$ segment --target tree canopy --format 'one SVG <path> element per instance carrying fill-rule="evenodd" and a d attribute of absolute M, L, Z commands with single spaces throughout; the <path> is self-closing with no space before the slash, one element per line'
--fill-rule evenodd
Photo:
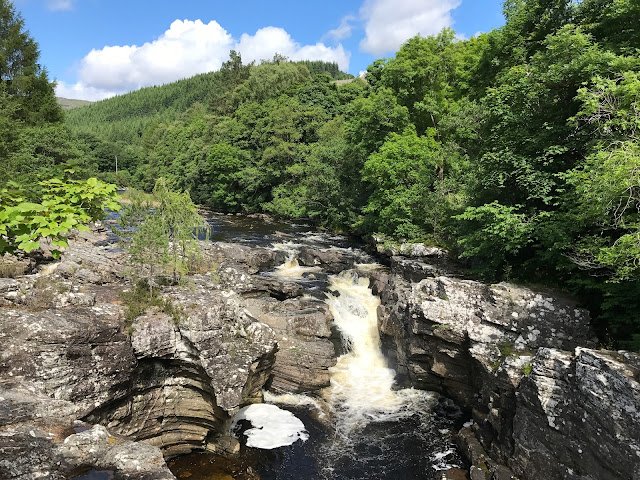
<path fill-rule="evenodd" d="M 9 167 L 0 174 L 0 185 L 17 175 L 36 175 L 65 169 L 85 178 L 95 172 L 102 179 L 151 191 L 161 177 L 198 203 L 226 213 L 264 211 L 291 218 L 307 217 L 326 227 L 365 235 L 379 232 L 395 240 L 424 241 L 446 247 L 479 276 L 488 280 L 513 279 L 565 288 L 579 296 L 594 314 L 594 323 L 604 344 L 640 349 L 640 119 L 640 8 L 636 0 L 510 0 L 504 3 L 505 26 L 463 41 L 449 28 L 434 36 L 409 38 L 393 57 L 375 61 L 367 70 L 366 79 L 354 79 L 327 62 L 292 62 L 280 55 L 259 64 L 245 64 L 234 50 L 220 70 L 159 87 L 147 88 L 68 112 L 63 126 L 45 72 L 37 63 L 37 48 L 9 3 L 0 0 L 1 26 L 6 31 L 0 53 L 0 157 Z"/>

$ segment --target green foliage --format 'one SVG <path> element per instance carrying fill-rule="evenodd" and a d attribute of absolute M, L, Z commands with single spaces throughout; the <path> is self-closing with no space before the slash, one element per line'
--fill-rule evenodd
<path fill-rule="evenodd" d="M 104 217 L 104 207 L 118 210 L 117 196 L 114 185 L 104 183 L 94 178 L 83 181 L 53 179 L 40 182 L 36 192 L 28 192 L 17 184 L 12 184 L 7 188 L 0 190 L 0 254 L 13 253 L 19 250 L 28 253 L 39 248 L 41 240 L 48 240 L 56 247 L 63 248 L 67 246 L 66 234 L 73 229 L 88 230 L 87 223 Z M 60 251 L 55 249 L 51 252 L 55 257 L 59 256 Z"/>
<path fill-rule="evenodd" d="M 120 219 L 120 231 L 131 257 L 131 261 L 136 267 L 132 273 L 137 280 L 144 279 L 152 296 L 155 277 L 160 274 L 170 274 L 174 282 L 179 282 L 189 271 L 190 266 L 198 263 L 201 251 L 198 242 L 198 235 L 207 231 L 205 221 L 199 214 L 188 193 L 171 191 L 164 179 L 159 178 L 151 196 L 135 192 L 130 197 L 130 203 L 123 209 Z"/>
<path fill-rule="evenodd" d="M 221 71 L 115 98 L 68 112 L 66 121 L 73 134 L 83 136 L 81 145 L 71 136 L 17 132 L 18 108 L 6 86 L 0 91 L 0 135 L 7 139 L 0 151 L 19 171 L 29 173 L 30 158 L 46 170 L 75 162 L 77 172 L 95 169 L 106 178 L 115 178 L 114 158 L 126 172 L 117 178 L 150 192 L 162 176 L 197 202 L 228 212 L 268 211 L 281 216 L 310 218 L 324 225 L 364 233 L 381 232 L 394 238 L 427 241 L 447 246 L 485 277 L 517 279 L 569 287 L 591 306 L 599 333 L 619 345 L 633 345 L 639 328 L 640 297 L 630 292 L 640 277 L 639 80 L 638 31 L 640 8 L 636 0 L 511 0 L 505 3 L 506 25 L 470 40 L 458 41 L 448 28 L 436 36 L 410 38 L 392 58 L 376 60 L 367 70 L 367 78 L 340 85 L 333 79 L 345 77 L 333 63 L 291 62 L 279 55 L 259 65 L 243 65 L 238 52 L 231 52 Z M 171 247 L 162 243 L 150 256 L 161 260 Z"/>
<path fill-rule="evenodd" d="M 169 299 L 163 298 L 144 281 L 137 281 L 133 287 L 120 293 L 120 297 L 125 307 L 125 329 L 131 333 L 133 323 L 136 318 L 144 314 L 150 307 L 155 307 L 166 314 L 170 316 L 175 325 L 179 325 L 184 318 L 185 314 L 184 309 L 181 305 L 176 304 Z"/>
<path fill-rule="evenodd" d="M 391 90 L 387 89 L 381 89 L 368 97 L 357 98 L 350 103 L 345 113 L 347 120 L 345 127 L 346 132 L 355 154 L 364 158 L 380 148 L 390 133 L 401 132 L 409 125 L 409 115 L 407 107 L 401 106 Z"/>
<path fill-rule="evenodd" d="M 3 98 L 1 103 L 9 103 L 10 118 L 19 124 L 30 125 L 40 125 L 48 123 L 54 123 L 60 120 L 62 113 L 56 102 L 53 90 L 53 84 L 48 81 L 46 72 L 38 63 L 39 52 L 37 44 L 24 28 L 24 22 L 21 16 L 16 13 L 11 2 L 7 0 L 0 0 L 0 24 L 1 28 L 0 43 L 0 91 Z"/>
<path fill-rule="evenodd" d="M 308 70 L 312 76 L 324 75 L 328 74 L 333 80 L 342 80 L 355 78 L 351 75 L 340 71 L 338 64 L 336 62 L 314 61 L 305 60 L 296 62 L 297 64 L 304 65 Z"/>
<path fill-rule="evenodd" d="M 30 175 L 27 179 L 23 176 L 61 162 L 68 157 L 77 158 L 72 147 L 69 153 L 58 147 L 69 146 L 62 129 L 58 124 L 62 118 L 62 111 L 57 104 L 54 93 L 53 84 L 48 81 L 46 72 L 38 63 L 39 52 L 37 44 L 24 28 L 24 22 L 8 0 L 0 0 L 0 163 L 3 167 L 0 173 L 0 187 L 5 186 L 8 181 L 20 178 L 26 183 L 36 183 L 45 176 Z"/>
<path fill-rule="evenodd" d="M 402 135 L 391 133 L 386 141 L 377 152 L 371 155 L 364 166 L 362 178 L 374 187 L 364 211 L 366 215 L 365 223 L 371 226 L 367 229 L 409 240 L 423 239 L 426 234 L 424 220 L 424 201 L 431 193 L 437 180 L 438 146 L 433 137 L 434 131 L 424 137 L 418 137 L 415 129 L 412 125 L 404 131 Z"/>
<path fill-rule="evenodd" d="M 525 214 L 517 212 L 522 206 L 505 206 L 495 201 L 490 204 L 486 204 L 479 207 L 468 207 L 465 212 L 455 217 L 458 220 L 469 223 L 461 228 L 463 235 L 458 242 L 462 248 L 461 258 L 470 257 L 479 259 L 486 264 L 483 267 L 493 274 L 506 266 L 507 262 L 533 241 L 531 237 L 536 230 L 536 223 Z"/>
<path fill-rule="evenodd" d="M 251 69 L 247 81 L 240 85 L 234 92 L 234 99 L 237 104 L 248 102 L 262 102 L 270 98 L 278 96 L 290 87 L 310 80 L 310 74 L 308 69 L 303 65 L 287 62 L 281 63 L 264 63 Z"/>
<path fill-rule="evenodd" d="M 168 240 L 168 246 L 169 264 L 174 281 L 187 274 L 190 266 L 198 261 L 201 253 L 197 235 L 208 234 L 207 224 L 203 217 L 199 214 L 195 205 L 187 192 L 175 192 L 170 190 L 165 180 L 159 178 L 154 189 L 154 199 L 157 203 L 153 211 L 154 220 L 150 223 L 156 223 L 155 219 L 159 219 L 158 223 L 164 228 L 160 236 Z"/>

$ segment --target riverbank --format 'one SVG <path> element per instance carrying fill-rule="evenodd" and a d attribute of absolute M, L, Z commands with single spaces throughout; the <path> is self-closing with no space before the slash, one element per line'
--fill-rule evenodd
<path fill-rule="evenodd" d="M 266 456 L 280 465 L 296 458 L 317 478 L 329 474 L 311 466 L 320 451 L 325 459 L 336 452 L 334 478 L 342 478 L 354 458 L 371 462 L 361 470 L 352 470 L 349 478 L 375 478 L 376 465 L 387 464 L 387 475 L 393 475 L 393 465 L 381 452 L 392 444 L 392 458 L 410 467 L 408 478 L 440 478 L 446 471 L 447 457 L 457 450 L 470 458 L 472 478 L 571 478 L 580 479 L 633 478 L 640 464 L 640 374 L 637 354 L 593 350 L 587 313 L 569 300 L 510 284 L 487 285 L 470 280 L 438 250 L 380 253 L 386 267 L 363 267 L 375 260 L 341 237 L 319 234 L 304 226 L 265 225 L 220 217 L 217 230 L 237 239 L 245 235 L 244 243 L 203 243 L 203 254 L 214 270 L 188 278 L 188 288 L 166 287 L 162 294 L 182 311 L 178 319 L 153 308 L 126 327 L 119 292 L 127 287 L 127 257 L 102 228 L 75 236 L 61 261 L 39 269 L 38 273 L 0 279 L 0 307 L 4 320 L 0 329 L 0 478 L 72 478 L 92 470 L 108 472 L 116 478 L 174 478 L 163 461 L 191 452 L 208 452 L 233 458 L 247 448 L 229 432 L 234 414 L 244 405 L 263 401 L 263 390 L 315 399 L 330 421 L 305 420 L 311 440 Z M 329 277 L 354 268 L 372 300 L 373 324 L 383 346 L 382 370 L 391 366 L 397 375 L 390 386 L 432 391 L 431 400 L 409 408 L 406 423 L 374 422 L 364 429 L 363 444 L 346 455 L 320 438 L 335 431 L 336 408 L 348 409 L 355 401 L 344 396 L 330 407 L 323 393 L 333 386 L 334 365 L 354 348 L 341 346 L 334 308 L 324 298 L 348 300 L 349 285 L 329 284 Z M 273 463 L 256 470 L 248 464 L 242 475 L 262 474 L 262 478 L 287 478 L 286 469 L 274 470 Z M 366 301 L 349 300 L 345 311 L 362 312 Z M 319 408 L 298 405 L 299 416 L 310 415 Z M 367 383 L 357 385 L 367 396 Z M 461 471 L 450 469 L 450 479 Z"/>

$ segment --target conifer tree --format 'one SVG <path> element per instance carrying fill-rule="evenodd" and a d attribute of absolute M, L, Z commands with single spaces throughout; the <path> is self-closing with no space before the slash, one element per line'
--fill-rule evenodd
<path fill-rule="evenodd" d="M 53 82 L 49 82 L 46 70 L 38 63 L 39 55 L 38 45 L 25 28 L 23 18 L 16 12 L 10 0 L 0 0 L 0 162 L 4 167 L 0 173 L 0 186 L 27 170 L 31 171 L 39 167 L 38 162 L 17 154 L 20 149 L 24 150 L 23 139 L 25 132 L 31 128 L 39 128 L 61 124 L 62 112 L 56 101 Z M 32 136 L 41 137 L 37 134 Z"/>
<path fill-rule="evenodd" d="M 5 110 L 14 121 L 23 122 L 28 125 L 36 125 L 44 123 L 54 123 L 60 121 L 62 117 L 61 111 L 56 102 L 53 83 L 49 82 L 46 70 L 38 63 L 39 55 L 38 45 L 25 28 L 23 19 L 15 10 L 11 2 L 7 0 L 0 0 L 0 90 L 2 97 L 2 106 L 8 105 L 11 111 Z"/>

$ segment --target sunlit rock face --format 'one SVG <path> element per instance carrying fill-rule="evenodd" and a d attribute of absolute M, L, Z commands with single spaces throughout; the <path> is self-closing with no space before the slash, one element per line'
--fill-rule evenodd
<path fill-rule="evenodd" d="M 91 422 L 106 424 L 114 431 L 162 447 L 166 456 L 173 456 L 204 447 L 215 450 L 217 441 L 228 424 L 230 418 L 242 405 L 261 400 L 261 391 L 269 376 L 275 357 L 276 345 L 273 331 L 266 325 L 256 321 L 242 307 L 236 294 L 214 289 L 201 277 L 189 289 L 170 289 L 166 294 L 181 311 L 180 318 L 176 319 L 159 312 L 150 312 L 136 320 L 131 327 L 131 342 L 138 365 L 131 377 L 131 390 L 126 399 L 108 404 L 94 411 L 88 418 Z"/>
<path fill-rule="evenodd" d="M 469 455 L 484 464 L 474 475 L 508 475 L 514 474 L 523 479 L 559 479 L 634 478 L 639 475 L 640 389 L 638 385 L 638 355 L 590 351 L 595 344 L 589 325 L 589 313 L 558 293 L 504 283 L 489 285 L 463 278 L 458 267 L 447 264 L 439 252 L 434 258 L 391 257 L 391 272 L 376 275 L 372 284 L 383 299 L 379 314 L 383 345 L 406 384 L 442 392 L 472 411 L 473 423 L 462 436 L 462 450 L 483 452 Z M 472 437 L 481 440 L 474 448 Z"/>
<path fill-rule="evenodd" d="M 108 457 L 106 447 L 127 437 L 132 452 L 138 451 L 134 440 L 148 445 L 139 452 L 148 459 L 132 459 L 129 466 L 102 465 L 119 477 L 137 460 L 152 464 L 152 457 L 168 457 L 196 450 L 233 451 L 238 445 L 227 434 L 231 418 L 242 405 L 261 401 L 263 389 L 271 373 L 277 347 L 273 330 L 250 315 L 243 306 L 240 295 L 214 275 L 197 275 L 190 278 L 188 287 L 164 289 L 165 298 L 172 302 L 179 314 L 173 318 L 152 309 L 125 328 L 123 311 L 118 292 L 127 287 L 120 278 L 123 254 L 108 255 L 113 245 L 104 244 L 105 233 L 98 232 L 92 242 L 88 235 L 73 240 L 62 261 L 44 269 L 41 273 L 3 283 L 0 330 L 0 420 L 3 434 L 0 440 L 2 479 L 6 470 L 8 478 L 31 478 L 49 470 L 59 472 L 59 478 L 70 478 L 79 467 L 98 467 L 99 456 Z M 103 442 L 101 434 L 78 440 L 98 453 L 96 459 L 84 459 L 60 447 L 61 441 L 83 432 L 73 432 L 77 423 L 106 425 L 108 440 Z M 245 269 L 254 268 L 253 263 L 270 262 L 273 255 L 258 251 L 246 259 Z M 173 478 L 162 462 L 163 473 L 141 473 L 126 478 Z M 29 462 L 14 453 L 37 444 L 42 451 L 28 454 Z"/>
<path fill-rule="evenodd" d="M 514 470 L 526 478 L 528 471 L 536 471 L 541 478 L 574 478 L 587 479 L 640 478 L 640 357 L 634 354 L 581 349 L 571 352 L 543 348 L 539 350 L 533 361 L 531 374 L 523 378 L 517 391 L 517 406 L 514 418 Z"/>
<path fill-rule="evenodd" d="M 127 287 L 123 277 L 128 260 L 103 228 L 74 238 L 61 261 L 50 265 L 37 274 L 0 282 L 3 320 L 0 326 L 0 414 L 7 429 L 22 428 L 16 435 L 6 435 L 0 446 L 8 452 L 29 441 L 30 427 L 46 448 L 31 462 L 22 462 L 27 478 L 61 460 L 56 445 L 73 433 L 76 423 L 105 425 L 109 434 L 161 448 L 166 459 L 195 450 L 234 453 L 239 442 L 228 435 L 232 417 L 243 406 L 262 401 L 262 391 L 267 384 L 286 392 L 319 390 L 329 384 L 328 370 L 335 362 L 328 307 L 322 299 L 305 297 L 303 287 L 293 279 L 259 273 L 286 262 L 285 254 L 270 249 L 223 243 L 204 244 L 203 262 L 212 273 L 190 276 L 187 286 L 163 288 L 163 297 L 174 305 L 179 314 L 172 317 L 152 308 L 126 328 L 119 292 Z M 63 477 L 76 469 L 75 458 L 69 453 L 70 460 L 58 469 Z M 96 451 L 104 451 L 95 435 L 82 442 L 96 441 Z M 19 458 L 8 454 L 12 468 L 20 463 Z M 318 270 L 314 267 L 303 267 L 310 273 Z"/>

